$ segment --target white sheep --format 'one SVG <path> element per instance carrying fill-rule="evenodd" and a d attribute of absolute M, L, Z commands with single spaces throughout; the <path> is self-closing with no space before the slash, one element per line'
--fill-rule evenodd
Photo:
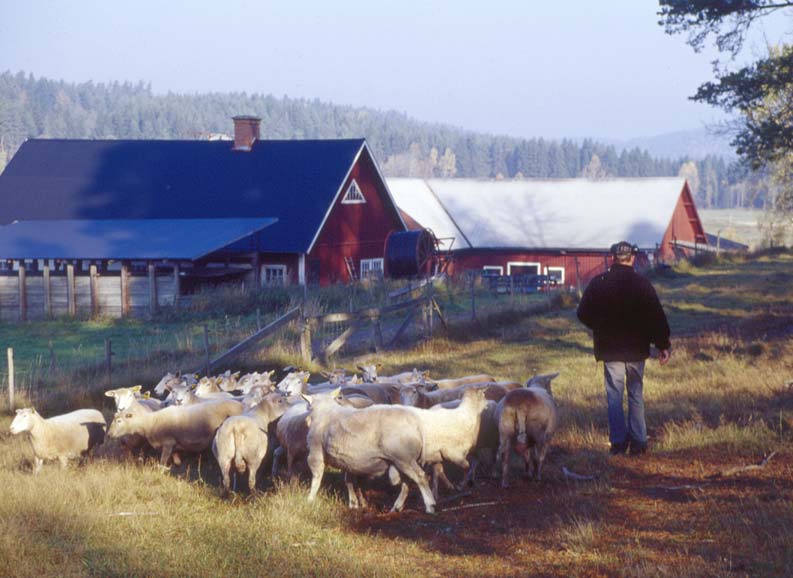
<path fill-rule="evenodd" d="M 153 448 L 161 450 L 160 464 L 167 466 L 174 451 L 178 449 L 193 452 L 200 452 L 209 448 L 217 429 L 227 417 L 242 413 L 242 405 L 238 402 L 229 400 L 208 402 L 187 406 L 172 406 L 147 414 L 117 413 L 108 431 L 109 436 L 116 438 L 131 434 L 140 434 Z"/>
<path fill-rule="evenodd" d="M 407 497 L 408 487 L 398 474 L 404 475 L 418 485 L 427 513 L 434 513 L 435 503 L 425 474 L 420 464 L 424 449 L 424 437 L 421 420 L 417 410 L 409 407 L 377 405 L 362 409 L 355 409 L 338 405 L 339 391 L 306 398 L 310 405 L 310 426 L 307 440 L 309 453 L 307 461 L 312 474 L 311 488 L 308 499 L 313 502 L 318 492 L 326 464 L 344 470 L 350 508 L 361 505 L 359 492 L 354 483 L 357 477 L 369 478 L 388 474 L 392 484 L 401 486 L 400 492 L 391 511 L 401 511 Z"/>
<path fill-rule="evenodd" d="M 522 457 L 525 463 L 527 475 L 533 473 L 536 480 L 541 480 L 541 471 L 551 438 L 557 428 L 558 416 L 556 405 L 552 395 L 551 382 L 559 373 L 534 376 L 528 381 L 526 389 L 518 389 L 511 391 L 499 402 L 496 412 L 499 425 L 499 438 L 498 459 L 501 463 L 502 471 L 501 488 L 509 488 L 509 468 L 512 449 Z"/>
<path fill-rule="evenodd" d="M 450 462 L 468 471 L 470 466 L 468 458 L 476 446 L 479 434 L 482 414 L 487 407 L 484 388 L 471 387 L 466 390 L 459 405 L 455 409 L 441 408 L 429 410 L 419 409 L 414 410 L 421 419 L 424 440 L 423 444 L 422 463 L 433 466 L 434 473 L 433 486 L 433 493 L 437 501 L 437 482 L 440 477 L 446 484 L 451 485 L 443 473 L 442 462 Z"/>
<path fill-rule="evenodd" d="M 268 431 L 270 424 L 282 416 L 290 406 L 288 397 L 281 393 L 271 393 L 263 398 L 256 406 L 240 415 L 227 418 L 216 432 L 212 445 L 212 450 L 222 472 L 224 493 L 229 493 L 231 484 L 230 472 L 233 465 L 240 474 L 248 470 L 249 492 L 255 492 L 257 472 L 267 453 L 268 447 Z"/>
<path fill-rule="evenodd" d="M 470 375 L 457 378 L 451 378 L 435 380 L 430 379 L 426 380 L 426 385 L 434 385 L 438 389 L 453 389 L 464 385 L 473 384 L 492 382 L 496 381 L 490 374 L 477 374 L 475 375 Z"/>
<path fill-rule="evenodd" d="M 308 452 L 307 439 L 309 427 L 309 414 L 307 402 L 299 397 L 291 401 L 292 405 L 280 418 L 276 424 L 276 436 L 279 446 L 274 450 L 271 476 L 275 478 L 278 474 L 280 459 L 286 453 L 287 465 L 287 475 L 290 479 L 294 472 L 294 465 L 297 460 L 306 456 Z M 372 399 L 364 396 L 353 394 L 338 400 L 339 405 L 359 409 L 373 405 Z M 325 392 L 317 395 L 325 395 L 333 392 Z"/>
<path fill-rule="evenodd" d="M 69 459 L 81 457 L 103 442 L 106 428 L 106 421 L 99 411 L 92 409 L 83 409 L 45 419 L 32 407 L 17 410 L 16 415 L 10 426 L 10 432 L 14 435 L 29 431 L 29 437 L 33 451 L 35 464 L 34 473 L 39 473 L 45 460 L 59 459 L 62 469 L 66 467 Z"/>
<path fill-rule="evenodd" d="M 430 391 L 422 384 L 410 384 L 402 385 L 399 392 L 401 404 L 426 409 L 436 405 L 462 398 L 463 394 L 467 389 L 474 388 L 484 389 L 486 399 L 498 402 L 508 391 L 522 387 L 520 383 L 507 381 L 497 382 L 473 383 L 459 386 L 452 389 L 438 389 Z"/>

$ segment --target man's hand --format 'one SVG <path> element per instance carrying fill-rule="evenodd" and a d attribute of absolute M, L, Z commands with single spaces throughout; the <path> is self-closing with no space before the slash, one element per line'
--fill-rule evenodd
<path fill-rule="evenodd" d="M 659 364 L 662 366 L 666 364 L 669 360 L 671 356 L 671 350 L 669 349 L 662 349 L 664 350 L 659 350 L 658 356 Z"/>

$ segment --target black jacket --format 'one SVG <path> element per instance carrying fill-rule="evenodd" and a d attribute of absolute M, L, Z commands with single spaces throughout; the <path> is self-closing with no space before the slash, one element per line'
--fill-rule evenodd
<path fill-rule="evenodd" d="M 661 350 L 670 348 L 670 329 L 665 315 L 656 293 L 650 282 L 635 272 L 632 267 L 615 263 L 607 272 L 596 277 L 587 286 L 577 311 L 578 318 L 594 332 L 594 353 L 597 360 L 608 361 L 641 361 L 649 357 L 649 347 L 651 343 Z"/>

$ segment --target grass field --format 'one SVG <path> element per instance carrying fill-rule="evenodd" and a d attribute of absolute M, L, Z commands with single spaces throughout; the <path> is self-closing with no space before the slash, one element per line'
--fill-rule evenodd
<path fill-rule="evenodd" d="M 518 479 L 511 490 L 500 491 L 496 480 L 483 479 L 468 493 L 445 501 L 435 516 L 424 515 L 415 487 L 403 514 L 387 514 L 394 496 L 385 485 L 374 483 L 369 491 L 373 509 L 359 513 L 347 511 L 339 474 L 328 475 L 318 504 L 306 504 L 307 481 L 273 485 L 266 477 L 261 480 L 262 496 L 221 498 L 213 458 L 202 456 L 164 473 L 153 463 L 121 462 L 113 456 L 111 443 L 101 456 L 62 472 L 56 465 L 47 465 L 38 477 L 31 474 L 31 452 L 25 441 L 8 433 L 9 416 L 0 417 L 0 574 L 12 576 L 770 576 L 793 575 L 793 257 L 791 253 L 770 253 L 746 259 L 680 266 L 653 278 L 673 328 L 673 358 L 665 368 L 650 360 L 644 381 L 651 452 L 642 458 L 609 457 L 601 369 L 591 356 L 590 337 L 576 321 L 571 307 L 535 317 L 507 311 L 475 321 L 456 321 L 447 335 L 377 357 L 388 371 L 427 367 L 437 377 L 488 371 L 500 378 L 524 380 L 533 373 L 560 371 L 553 387 L 562 418 L 540 484 Z M 290 360 L 288 348 L 277 358 L 252 360 L 268 370 Z M 567 481 L 561 468 L 596 477 L 588 482 Z M 92 397 L 61 395 L 62 408 Z M 738 467 L 755 464 L 776 451 L 765 467 L 735 471 Z M 157 359 L 143 369 L 149 384 Z M 343 359 L 338 362 L 350 367 L 362 359 Z M 97 385 L 77 383 L 91 392 Z"/>

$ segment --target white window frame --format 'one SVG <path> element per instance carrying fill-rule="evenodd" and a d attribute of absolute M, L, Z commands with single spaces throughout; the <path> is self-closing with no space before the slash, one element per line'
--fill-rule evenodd
<path fill-rule="evenodd" d="M 503 266 L 495 266 L 487 265 L 482 267 L 483 272 L 484 271 L 497 271 L 499 276 L 503 276 Z"/>
<path fill-rule="evenodd" d="M 561 276 L 559 281 L 559 285 L 564 285 L 565 281 L 565 268 L 561 266 L 550 266 L 545 268 L 545 275 L 549 276 L 550 272 L 560 272 Z"/>
<path fill-rule="evenodd" d="M 540 274 L 542 270 L 541 264 L 538 262 L 521 262 L 507 261 L 507 275 L 513 275 L 511 270 L 513 266 L 519 266 L 523 267 L 532 266 L 536 267 L 536 274 Z"/>
<path fill-rule="evenodd" d="M 357 183 L 355 179 L 352 179 L 341 201 L 342 204 L 365 204 L 366 200 L 359 185 Z"/>
<path fill-rule="evenodd" d="M 365 279 L 373 277 L 382 278 L 384 271 L 384 258 L 375 258 L 373 259 L 361 259 L 359 268 L 360 272 L 360 279 Z M 372 272 L 376 272 L 374 276 Z M 377 265 L 374 268 L 373 265 Z"/>
<path fill-rule="evenodd" d="M 288 283 L 287 270 L 288 272 L 287 266 L 283 264 L 263 264 L 261 267 L 261 282 L 262 286 L 272 287 L 277 286 L 286 286 Z M 267 274 L 268 269 L 271 270 L 280 272 L 281 283 L 272 282 L 272 280 L 268 281 Z"/>

